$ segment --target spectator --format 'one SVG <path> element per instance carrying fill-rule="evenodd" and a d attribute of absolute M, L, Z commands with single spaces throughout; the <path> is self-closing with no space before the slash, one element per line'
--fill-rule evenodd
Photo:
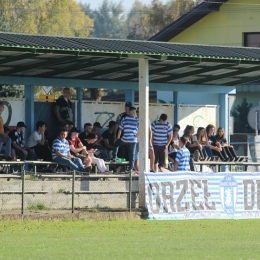
<path fill-rule="evenodd" d="M 113 148 L 114 142 L 114 135 L 116 128 L 116 122 L 114 121 L 110 121 L 108 126 L 108 130 L 104 131 L 102 135 L 102 139 L 100 143 L 103 148 L 107 150 L 109 154 L 112 154 L 109 156 L 111 159 L 112 155 Z"/>
<path fill-rule="evenodd" d="M 200 158 L 203 158 L 202 147 L 202 146 L 194 140 L 194 127 L 190 125 L 187 125 L 184 131 L 183 137 L 185 137 L 187 141 L 186 144 L 187 149 L 191 152 L 189 153 L 192 154 L 194 161 L 198 161 L 200 156 Z"/>
<path fill-rule="evenodd" d="M 74 126 L 74 123 L 70 121 L 67 122 L 68 128 L 68 134 Z"/>
<path fill-rule="evenodd" d="M 129 170 L 134 170 L 134 157 L 136 146 L 139 127 L 139 121 L 137 117 L 136 116 L 136 108 L 134 107 L 130 107 L 129 110 L 129 114 L 122 118 L 117 135 L 117 139 L 114 145 L 113 156 L 114 160 L 115 159 L 117 158 L 118 148 L 121 146 L 125 146 L 127 150 L 129 159 Z M 121 133 L 123 133 L 122 137 L 121 138 Z"/>
<path fill-rule="evenodd" d="M 96 164 L 99 170 L 103 173 L 109 173 L 109 170 L 107 168 L 103 159 L 97 158 L 94 155 L 95 151 L 96 151 L 94 143 L 97 141 L 97 135 L 93 134 L 95 133 L 91 133 L 88 135 L 88 139 L 86 141 L 86 147 L 88 154 L 92 161 L 92 163 Z"/>
<path fill-rule="evenodd" d="M 84 146 L 86 146 L 86 142 L 89 134 L 92 133 L 92 124 L 90 123 L 85 123 L 84 126 L 84 132 L 83 132 L 79 134 L 79 138 Z"/>
<path fill-rule="evenodd" d="M 173 130 L 173 135 L 172 140 L 169 146 L 169 154 L 168 152 L 169 161 L 174 162 L 174 161 L 176 157 L 177 151 L 180 149 L 179 144 L 179 139 L 178 132 L 177 130 Z M 186 140 L 185 145 L 187 142 Z"/>
<path fill-rule="evenodd" d="M 5 133 L 4 128 L 3 118 L 2 118 L 1 114 L 4 110 L 4 106 L 3 102 L 0 102 L 0 150 L 1 150 L 4 143 L 5 147 L 5 159 L 8 161 L 12 160 L 11 153 L 11 140 L 9 136 Z"/>
<path fill-rule="evenodd" d="M 84 147 L 81 141 L 78 137 L 78 135 L 80 131 L 75 127 L 73 127 L 70 132 L 67 138 L 67 139 L 69 143 L 70 151 L 72 155 L 77 157 L 81 157 L 85 158 L 83 160 L 85 167 L 85 168 L 90 167 L 91 167 L 92 160 L 91 159 L 88 155 L 85 145 Z M 80 156 L 81 155 L 83 156 Z"/>
<path fill-rule="evenodd" d="M 23 138 L 23 133 L 26 126 L 24 123 L 25 122 L 18 122 L 16 128 L 9 132 L 9 137 L 10 137 L 12 141 L 12 145 L 15 150 L 16 156 L 22 160 L 22 161 L 27 160 L 35 160 L 38 158 L 37 157 L 33 149 L 30 149 L 30 148 Z M 28 165 L 25 165 L 25 169 L 27 170 L 29 169 Z"/>
<path fill-rule="evenodd" d="M 98 135 L 99 139 L 100 142 L 102 139 L 101 137 L 102 135 L 107 129 L 102 127 L 100 123 L 99 122 L 95 122 L 93 125 L 93 129 L 92 132 Z"/>
<path fill-rule="evenodd" d="M 52 147 L 52 155 L 53 161 L 58 162 L 56 163 L 68 166 L 77 171 L 87 173 L 91 170 L 88 168 L 84 168 L 84 166 L 80 158 L 75 157 L 70 154 L 70 149 L 68 141 L 66 140 L 67 134 L 67 130 L 63 128 L 61 128 L 59 132 L 59 136 L 58 138 L 54 140 Z"/>
<path fill-rule="evenodd" d="M 232 145 L 229 145 L 225 137 L 224 127 L 219 127 L 215 136 L 215 141 L 219 143 L 223 151 L 229 156 L 229 160 L 232 161 L 243 161 L 244 159 L 244 157 L 238 157 L 236 154 Z"/>
<path fill-rule="evenodd" d="M 221 159 L 223 161 L 229 161 L 229 158 L 226 153 L 224 149 L 223 150 L 219 142 L 216 141 L 216 139 L 213 134 L 214 134 L 215 127 L 211 124 L 209 124 L 208 126 L 207 124 L 206 130 L 208 141 L 208 142 L 213 154 L 214 155 Z"/>
<path fill-rule="evenodd" d="M 179 145 L 180 149 L 177 152 L 174 165 L 174 171 L 189 171 L 190 169 L 190 154 L 189 150 L 185 147 L 187 141 L 186 138 L 182 137 L 180 137 L 179 141 Z"/>
<path fill-rule="evenodd" d="M 73 122 L 72 103 L 69 98 L 70 98 L 71 93 L 70 92 L 70 88 L 64 88 L 63 91 L 63 95 L 60 96 L 56 101 L 54 109 L 54 112 L 57 118 L 60 125 L 65 122 L 69 121 Z"/>
<path fill-rule="evenodd" d="M 167 115 L 162 113 L 159 119 L 159 120 L 153 122 L 151 126 L 152 131 L 153 135 L 153 145 L 155 157 L 155 164 L 154 168 L 157 173 L 158 171 L 158 163 L 160 163 L 163 167 L 167 169 L 168 167 L 168 147 L 172 139 L 172 127 L 170 123 L 166 121 L 167 119 Z"/>
<path fill-rule="evenodd" d="M 173 129 L 174 131 L 175 129 L 178 133 L 180 129 L 180 125 L 176 124 L 174 124 Z"/>
<path fill-rule="evenodd" d="M 197 131 L 196 135 L 192 136 L 195 138 L 193 140 L 195 141 L 202 146 L 202 150 L 203 156 L 202 160 L 206 160 L 205 161 L 209 160 L 213 160 L 213 156 L 211 148 L 210 149 L 209 145 L 205 129 L 204 127 L 199 127 Z"/>
<path fill-rule="evenodd" d="M 119 126 L 122 120 L 125 116 L 129 115 L 129 108 L 133 106 L 132 105 L 131 102 L 126 102 L 125 105 L 125 111 L 117 116 L 116 121 L 116 129 L 114 137 L 114 143 L 117 139 L 117 135 L 119 130 Z M 119 157 L 124 158 L 127 160 L 129 160 L 127 151 L 125 150 L 127 149 L 126 146 L 120 146 L 118 151 Z M 123 131 L 121 131 L 121 136 L 119 137 L 122 137 L 123 133 Z"/>
<path fill-rule="evenodd" d="M 34 150 L 37 156 L 37 158 L 40 158 L 44 160 L 45 161 L 52 161 L 51 151 L 49 150 L 47 142 L 45 142 L 45 137 L 46 123 L 42 121 L 38 121 L 36 124 L 36 128 L 37 130 L 35 131 L 29 136 L 28 141 L 28 145 L 32 151 L 33 150 Z"/>

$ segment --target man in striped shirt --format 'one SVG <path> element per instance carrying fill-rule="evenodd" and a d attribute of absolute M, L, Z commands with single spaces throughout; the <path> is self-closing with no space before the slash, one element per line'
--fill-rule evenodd
<path fill-rule="evenodd" d="M 59 164 L 65 165 L 68 166 L 77 171 L 84 172 L 89 172 L 91 167 L 85 168 L 80 158 L 75 157 L 70 154 L 70 149 L 68 141 L 66 140 L 67 134 L 67 130 L 62 128 L 59 133 L 59 137 L 58 138 L 54 140 L 52 147 L 52 159 Z"/>
<path fill-rule="evenodd" d="M 190 154 L 189 150 L 185 147 L 187 141 L 185 137 L 180 137 L 179 142 L 179 147 L 181 147 L 177 152 L 174 164 L 174 171 L 189 171 L 190 169 Z"/>
<path fill-rule="evenodd" d="M 122 118 L 122 119 L 119 126 L 119 130 L 117 134 L 117 139 L 114 145 L 113 154 L 113 158 L 116 159 L 117 157 L 118 148 L 121 146 L 126 146 L 129 158 L 129 170 L 135 169 L 134 168 L 134 156 L 136 148 L 138 131 L 139 129 L 139 120 L 136 116 L 136 108 L 134 107 L 130 107 L 129 110 L 129 114 Z M 120 137 L 123 130 L 123 135 L 120 140 Z"/>
<path fill-rule="evenodd" d="M 154 149 L 155 161 L 154 160 L 155 165 L 154 169 L 157 173 L 158 171 L 158 163 L 160 163 L 163 167 L 167 169 L 168 167 L 168 147 L 172 139 L 172 126 L 169 122 L 165 121 L 167 120 L 167 115 L 162 113 L 159 119 L 159 120 L 153 122 L 151 126 L 152 131 L 153 135 L 153 145 Z"/>

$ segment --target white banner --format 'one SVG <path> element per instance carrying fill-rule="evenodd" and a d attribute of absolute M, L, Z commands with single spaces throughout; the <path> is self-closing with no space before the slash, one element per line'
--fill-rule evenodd
<path fill-rule="evenodd" d="M 145 194 L 146 204 L 149 214 L 149 219 L 165 220 L 170 219 L 237 219 L 260 218 L 260 172 L 252 173 L 245 172 L 233 173 L 225 173 L 204 174 L 193 172 L 176 172 L 174 173 L 145 173 Z"/>
<path fill-rule="evenodd" d="M 107 126 L 109 121 L 113 120 L 115 121 L 117 117 L 120 113 L 124 112 L 124 103 L 114 102 L 115 103 L 109 102 L 82 102 L 82 128 L 85 123 L 91 123 L 98 122 L 103 126 L 101 127 Z M 174 114 L 174 105 L 172 104 L 160 105 L 162 104 L 149 104 L 149 118 L 151 122 L 158 119 L 161 114 L 164 113 L 168 116 L 168 120 L 172 125 Z M 135 107 L 138 107 L 138 104 L 135 104 Z"/>
<path fill-rule="evenodd" d="M 7 100 L 3 100 L 5 110 L 2 112 L 2 117 L 5 125 L 10 126 L 16 126 L 17 124 L 17 122 L 21 121 L 25 122 L 25 99 L 13 100 L 8 99 L 8 102 Z"/>

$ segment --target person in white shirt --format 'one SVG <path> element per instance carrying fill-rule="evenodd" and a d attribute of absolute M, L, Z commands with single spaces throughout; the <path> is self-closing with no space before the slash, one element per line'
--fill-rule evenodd
<path fill-rule="evenodd" d="M 47 141 L 45 141 L 45 137 L 44 133 L 45 133 L 47 127 L 46 123 L 42 121 L 38 121 L 36 124 L 36 126 L 37 130 L 32 133 L 31 134 L 28 139 L 28 146 L 36 152 L 37 158 L 43 159 L 45 161 L 52 161 L 52 158 L 51 151 L 48 147 Z"/>

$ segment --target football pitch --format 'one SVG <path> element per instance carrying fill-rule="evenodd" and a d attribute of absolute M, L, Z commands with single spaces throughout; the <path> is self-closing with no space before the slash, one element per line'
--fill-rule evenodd
<path fill-rule="evenodd" d="M 0 221 L 0 259 L 112 259 L 252 259 L 260 259 L 260 254 L 259 250 L 260 246 L 260 220 L 209 220 L 165 221 L 131 220 L 92 221 L 84 220 L 54 220 L 50 221 Z"/>

